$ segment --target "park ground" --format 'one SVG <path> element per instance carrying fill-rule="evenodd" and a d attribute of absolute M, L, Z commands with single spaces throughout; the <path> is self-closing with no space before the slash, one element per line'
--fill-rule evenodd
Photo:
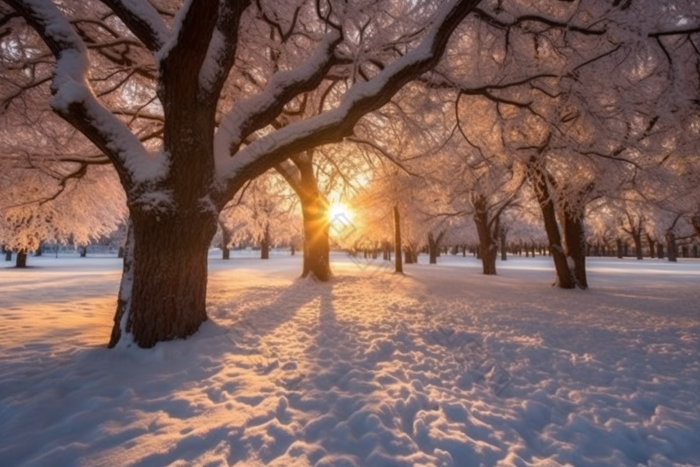
<path fill-rule="evenodd" d="M 382 263 L 333 254 L 334 279 L 328 284 L 299 279 L 300 258 L 278 252 L 268 261 L 255 260 L 253 251 L 223 262 L 213 250 L 210 258 L 209 321 L 190 339 L 159 344 L 153 349 L 106 349 L 119 282 L 120 261 L 113 257 L 31 257 L 29 270 L 0 266 L 0 464 L 10 466 L 334 466 L 700 466 L 700 260 L 681 260 L 677 265 L 657 260 L 590 259 L 590 291 L 552 288 L 553 271 L 548 258 L 514 258 L 498 263 L 499 277 L 484 277 L 475 258 L 441 257 L 438 265 L 408 265 L 406 277 L 392 274 Z"/>

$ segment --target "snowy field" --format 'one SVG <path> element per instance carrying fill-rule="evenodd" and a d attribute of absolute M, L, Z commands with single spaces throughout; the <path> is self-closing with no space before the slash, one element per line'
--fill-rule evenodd
<path fill-rule="evenodd" d="M 438 266 L 410 265 L 403 280 L 362 262 L 358 265 L 338 253 L 334 258 L 335 279 L 326 285 L 298 279 L 301 258 L 278 254 L 266 262 L 250 257 L 221 261 L 212 251 L 209 296 L 210 321 L 191 339 L 157 345 L 153 350 L 106 351 L 119 278 L 119 261 L 115 258 L 29 258 L 30 270 L 16 270 L 0 262 L 0 465 L 5 466 L 330 466 L 700 466 L 700 262 L 690 259 L 674 264 L 651 260 L 591 260 L 590 291 L 564 291 L 549 286 L 554 275 L 548 258 L 515 258 L 499 263 L 499 277 L 483 277 L 475 258 L 442 257 Z"/>

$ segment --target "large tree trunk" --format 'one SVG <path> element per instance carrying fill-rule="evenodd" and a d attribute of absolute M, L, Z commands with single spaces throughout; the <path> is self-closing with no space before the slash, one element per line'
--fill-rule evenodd
<path fill-rule="evenodd" d="M 549 241 L 549 250 L 554 262 L 557 279 L 557 285 L 561 288 L 568 289 L 576 287 L 574 278 L 569 268 L 566 256 L 562 245 L 561 236 L 556 218 L 556 212 L 553 199 L 550 194 L 549 189 L 545 175 L 539 167 L 537 167 L 536 162 L 532 161 L 530 165 L 531 170 L 529 174 L 533 185 L 536 196 L 542 212 L 545 226 L 545 230 Z"/>
<path fill-rule="evenodd" d="M 15 267 L 20 268 L 26 268 L 27 266 L 27 251 L 24 249 L 17 251 Z"/>
<path fill-rule="evenodd" d="M 476 226 L 479 239 L 479 256 L 482 262 L 482 266 L 483 274 L 488 275 L 497 275 L 496 268 L 497 246 L 492 227 L 489 222 L 488 212 L 486 208 L 486 199 L 482 196 L 477 196 L 473 203 L 475 211 L 474 214 L 474 221 Z"/>
<path fill-rule="evenodd" d="M 400 218 L 400 214 L 398 205 L 395 205 L 393 209 L 394 217 L 394 243 L 395 265 L 395 273 L 403 273 L 402 252 L 402 242 L 401 235 Z"/>
<path fill-rule="evenodd" d="M 583 289 L 588 289 L 586 269 L 586 248 L 584 222 L 584 213 L 577 209 L 573 212 L 574 208 L 564 210 L 563 216 L 564 220 L 564 233 L 566 248 L 566 256 L 571 259 L 573 266 L 573 275 L 577 286 Z"/>
<path fill-rule="evenodd" d="M 330 263 L 329 229 L 333 227 L 333 223 L 338 222 L 338 229 L 346 229 L 346 219 L 328 219 L 328 210 L 329 204 L 324 194 L 319 190 L 316 176 L 314 172 L 311 154 L 305 154 L 293 160 L 300 172 L 300 196 L 302 208 L 304 235 L 304 249 L 302 277 L 311 276 L 320 281 L 324 282 L 330 280 L 332 274 Z"/>
<path fill-rule="evenodd" d="M 209 246 L 215 232 L 216 216 L 206 212 L 188 214 L 186 211 L 166 217 L 132 215 L 125 252 L 123 271 L 118 307 L 111 339 L 109 346 L 113 348 L 121 339 L 126 346 L 132 341 L 140 347 L 153 347 L 157 342 L 186 337 L 194 333 L 207 318 L 205 306 L 207 282 L 207 257 Z"/>

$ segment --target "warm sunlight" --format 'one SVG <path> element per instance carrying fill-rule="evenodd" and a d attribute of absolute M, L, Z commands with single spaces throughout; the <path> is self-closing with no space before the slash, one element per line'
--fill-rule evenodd
<path fill-rule="evenodd" d="M 345 220 L 350 221 L 354 218 L 354 214 L 350 208 L 346 204 L 339 202 L 333 202 L 330 206 L 328 210 L 328 219 L 331 221 L 338 219 L 339 220 Z"/>

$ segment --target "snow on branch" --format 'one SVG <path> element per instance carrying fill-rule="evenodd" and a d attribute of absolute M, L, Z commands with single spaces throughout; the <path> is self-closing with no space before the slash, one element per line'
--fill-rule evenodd
<path fill-rule="evenodd" d="M 333 64 L 335 47 L 343 40 L 339 31 L 333 29 L 323 40 L 314 52 L 303 65 L 293 70 L 279 72 L 275 74 L 262 92 L 253 97 L 237 102 L 224 118 L 216 134 L 214 143 L 217 165 L 225 165 L 230 159 L 231 154 L 237 152 L 239 146 L 244 139 L 255 131 L 272 122 L 282 111 L 285 105 L 293 98 L 302 93 L 315 89 L 321 82 Z"/>
<path fill-rule="evenodd" d="M 257 140 L 231 158 L 217 158 L 217 174 L 225 198 L 243 178 L 260 173 L 266 168 L 291 154 L 296 154 L 320 145 L 338 141 L 352 132 L 355 125 L 364 115 L 385 105 L 404 84 L 430 70 L 440 59 L 454 30 L 469 13 L 479 4 L 479 0 L 453 0 L 442 5 L 436 15 L 433 23 L 422 43 L 416 48 L 390 64 L 369 81 L 355 84 L 347 93 L 338 107 L 304 121 L 294 123 Z"/>
<path fill-rule="evenodd" d="M 88 80 L 89 69 L 86 46 L 57 7 L 50 0 L 5 0 L 33 27 L 57 58 L 51 88 L 53 95 L 51 105 L 54 111 L 78 129 L 109 157 L 122 178 L 130 185 L 147 180 L 159 173 L 159 165 L 147 152 L 137 137 L 129 130 L 127 126 L 100 103 L 95 96 Z"/>
<path fill-rule="evenodd" d="M 102 2 L 110 8 L 139 40 L 152 52 L 156 52 L 168 41 L 170 34 L 166 25 L 154 7 L 147 0 L 102 0 Z"/>

